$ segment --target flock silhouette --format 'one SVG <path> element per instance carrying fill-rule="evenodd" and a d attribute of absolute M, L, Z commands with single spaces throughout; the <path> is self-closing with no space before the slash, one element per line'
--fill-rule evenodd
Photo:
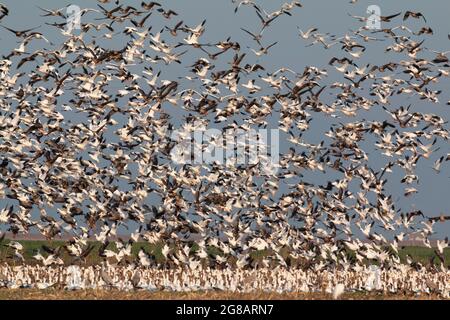
<path fill-rule="evenodd" d="M 231 37 L 209 41 L 203 39 L 209 23 L 207 19 L 191 25 L 183 20 L 182 13 L 156 2 L 128 5 L 118 1 L 101 0 L 95 7 L 80 10 L 80 31 L 73 28 L 65 9 L 35 8 L 46 20 L 45 24 L 16 30 L 8 25 L 19 14 L 0 4 L 1 37 L 13 37 L 18 47 L 2 54 L 0 65 L 0 225 L 14 235 L 38 232 L 49 240 L 64 236 L 71 238 L 58 248 L 43 247 L 33 255 L 37 265 L 25 265 L 22 243 L 2 239 L 15 265 L 0 266 L 0 283 L 9 288 L 32 286 L 40 288 L 66 284 L 67 265 L 79 265 L 83 279 L 80 288 L 113 287 L 122 289 L 183 290 L 215 289 L 245 292 L 265 288 L 275 291 L 306 291 L 325 290 L 338 296 L 342 290 L 365 290 L 369 264 L 379 265 L 381 272 L 379 289 L 392 292 L 435 292 L 448 296 L 450 274 L 444 252 L 449 239 L 438 240 L 435 247 L 429 242 L 436 225 L 448 223 L 449 215 L 429 216 L 420 210 L 405 211 L 396 207 L 396 197 L 384 188 L 393 170 L 403 171 L 401 196 L 411 198 L 421 189 L 416 167 L 422 163 L 433 167 L 437 175 L 450 159 L 447 120 L 431 112 L 418 112 L 416 105 L 425 102 L 439 106 L 446 93 L 439 88 L 439 80 L 449 77 L 448 53 L 427 48 L 425 38 L 434 36 L 423 13 L 407 11 L 379 17 L 383 28 L 376 31 L 366 26 L 367 17 L 349 15 L 362 25 L 341 36 L 321 31 L 319 26 L 298 27 L 298 48 L 317 46 L 334 53 L 332 60 L 296 71 L 284 66 L 272 71 L 263 62 L 282 41 L 268 42 L 265 37 L 275 23 L 308 8 L 297 0 L 283 4 L 275 12 L 268 12 L 254 1 L 232 1 L 237 23 L 242 10 L 254 10 L 258 25 L 239 29 L 248 41 L 239 43 Z M 278 114 L 277 128 L 286 135 L 275 171 L 260 170 L 266 158 L 250 165 L 228 165 L 220 162 L 177 165 L 170 156 L 177 143 L 171 135 L 177 128 L 173 113 L 183 114 L 180 127 L 191 133 L 215 125 L 247 132 L 253 128 L 269 128 L 274 114 Z M 430 264 L 399 260 L 400 243 L 411 234 L 420 234 L 424 244 L 435 252 Z M 383 46 L 391 61 L 381 65 L 359 63 L 373 42 Z M 318 117 L 330 120 L 330 127 L 319 143 L 312 143 L 305 137 Z M 163 263 L 143 247 L 135 258 L 131 248 L 143 242 L 162 245 Z M 373 153 L 364 150 L 369 146 L 389 161 L 381 168 L 373 168 L 369 159 Z M 184 75 L 166 80 L 165 69 L 173 65 L 183 66 Z M 103 259 L 102 266 L 85 266 L 86 257 L 94 251 Z M 371 120 L 366 112 L 376 109 L 385 119 Z M 136 226 L 125 239 L 117 230 Z M 407 106 L 391 102 L 398 97 L 411 101 Z M 48 30 L 57 31 L 63 40 L 46 35 Z M 315 174 L 329 177 L 325 184 L 314 178 Z M 107 42 L 118 37 L 124 41 L 111 45 Z M 164 25 L 155 25 L 158 17 L 163 19 Z M 91 240 L 102 243 L 97 250 Z M 62 258 L 63 253 L 70 256 L 69 263 Z M 206 141 L 199 150 L 209 147 Z"/>

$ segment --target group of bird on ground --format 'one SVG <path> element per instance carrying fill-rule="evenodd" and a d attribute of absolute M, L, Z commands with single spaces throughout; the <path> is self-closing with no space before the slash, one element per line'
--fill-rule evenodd
<path fill-rule="evenodd" d="M 0 288 L 18 289 L 23 288 L 80 290 L 99 289 L 130 291 L 142 290 L 153 292 L 165 291 L 170 292 L 213 291 L 225 291 L 237 293 L 274 292 L 281 294 L 286 293 L 325 293 L 337 298 L 345 292 L 376 292 L 385 294 L 428 295 L 440 295 L 450 299 L 450 272 L 430 273 L 424 270 L 418 271 L 405 265 L 396 269 L 382 270 L 365 266 L 353 266 L 341 271 L 323 270 L 297 270 L 283 268 L 279 266 L 272 269 L 231 269 L 221 270 L 208 268 L 200 269 L 191 269 L 187 268 L 173 269 L 138 268 L 134 265 L 120 266 L 101 265 L 76 267 L 53 266 L 49 267 L 25 265 L 21 266 L 13 266 L 5 264 L 0 267 Z"/>
<path fill-rule="evenodd" d="M 188 268 L 193 279 L 218 272 L 228 273 L 236 287 L 244 275 L 279 268 L 283 278 L 297 277 L 293 270 L 301 270 L 307 279 L 329 270 L 346 272 L 346 264 L 359 267 L 376 262 L 384 271 L 402 267 L 399 244 L 413 234 L 421 236 L 422 245 L 435 252 L 428 266 L 412 260 L 407 265 L 417 273 L 393 273 L 415 279 L 412 286 L 405 278 L 395 285 L 414 290 L 433 277 L 448 277 L 448 261 L 444 261 L 448 238 L 431 245 L 436 225 L 450 221 L 445 212 L 438 216 L 416 209 L 406 210 L 397 206 L 400 197 L 412 202 L 420 187 L 419 167 L 432 167 L 437 176 L 450 160 L 448 121 L 432 109 L 448 111 L 441 101 L 446 92 L 438 85 L 450 75 L 447 53 L 428 48 L 425 40 L 435 34 L 422 13 L 410 11 L 380 17 L 382 29 L 373 30 L 366 26 L 367 16 L 345 17 L 358 26 L 342 36 L 320 31 L 319 27 L 299 26 L 298 43 L 289 43 L 286 49 L 297 50 L 304 58 L 310 50 L 322 47 L 331 59 L 320 66 L 304 65 L 299 69 L 286 67 L 279 58 L 276 71 L 264 65 L 271 53 L 283 47 L 283 38 L 270 43 L 270 29 L 280 21 L 309 9 L 298 1 L 287 2 L 271 13 L 251 0 L 232 1 L 236 24 L 243 10 L 255 11 L 256 27 L 238 26 L 239 34 L 207 42 L 208 19 L 193 24 L 181 19 L 182 13 L 155 2 L 128 5 L 123 1 L 99 0 L 95 7 L 80 10 L 80 30 L 72 29 L 65 9 L 36 8 L 47 21 L 40 26 L 10 27 L 20 13 L 0 4 L 1 38 L 17 42 L 17 46 L 0 58 L 0 227 L 14 235 L 41 233 L 46 239 L 71 238 L 56 248 L 41 248 L 32 257 L 51 272 L 59 264 L 82 265 L 94 251 L 106 262 L 119 268 L 114 277 L 129 279 L 127 265 L 133 265 L 144 274 L 162 275 L 164 270 Z M 272 155 L 261 155 L 257 163 L 233 165 L 224 162 L 178 164 L 171 158 L 178 142 L 172 135 L 176 131 L 185 137 L 209 127 L 245 131 L 270 128 L 274 123 L 280 134 L 279 162 L 272 164 L 277 170 L 263 170 Z M 136 258 L 132 258 L 132 247 L 141 243 L 162 244 L 163 270 L 152 253 L 142 248 Z M 25 262 L 22 243 L 3 241 L 14 264 Z M 375 44 L 383 50 L 384 64 L 361 63 Z M 403 190 L 398 194 L 387 187 L 400 173 Z M 217 141 L 202 141 L 197 150 L 209 150 Z M 98 279 L 94 266 L 85 269 Z M 262 258 L 256 260 L 254 252 L 265 252 Z M 316 132 L 325 122 L 326 128 L 321 135 Z M 228 268 L 242 270 L 231 276 Z M 171 278 L 171 286 L 184 286 Z M 158 284 L 165 279 L 149 276 Z M 12 269 L 1 269 L 10 278 Z M 245 36 L 245 45 L 236 40 Z M 127 240 L 120 232 L 127 229 Z M 97 249 L 92 240 L 101 243 Z M 211 278 L 206 286 L 214 286 Z"/>

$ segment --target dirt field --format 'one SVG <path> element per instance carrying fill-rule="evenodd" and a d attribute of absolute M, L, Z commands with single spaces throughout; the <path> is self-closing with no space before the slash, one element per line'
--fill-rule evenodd
<path fill-rule="evenodd" d="M 92 290 L 66 291 L 50 289 L 49 290 L 19 289 L 14 290 L 8 289 L 0 289 L 0 300 L 38 300 L 42 299 L 49 300 L 171 300 L 175 299 L 186 300 L 283 300 L 326 300 L 331 299 L 331 294 L 319 293 L 308 294 L 302 293 L 288 293 L 284 294 L 270 293 L 263 293 L 241 294 L 222 292 L 198 292 L 194 293 L 150 292 L 141 291 L 137 292 L 126 292 L 114 290 L 109 291 L 101 290 Z M 347 300 L 417 300 L 440 299 L 440 297 L 432 295 L 421 295 L 417 296 L 409 295 L 388 295 L 373 293 L 348 293 L 341 296 L 340 299 Z"/>

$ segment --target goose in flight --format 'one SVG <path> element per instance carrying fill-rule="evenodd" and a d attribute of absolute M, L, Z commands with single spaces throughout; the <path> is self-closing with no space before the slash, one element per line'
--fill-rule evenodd
<path fill-rule="evenodd" d="M 155 7 L 161 7 L 161 4 L 160 3 L 151 1 L 152 2 L 147 3 L 143 2 L 141 2 L 141 7 L 146 10 L 149 11 L 153 9 Z"/>
<path fill-rule="evenodd" d="M 172 16 L 176 16 L 179 14 L 172 10 L 167 10 L 167 11 L 161 8 L 160 8 L 156 10 L 161 13 L 161 15 L 167 19 L 171 19 Z"/>
<path fill-rule="evenodd" d="M 426 24 L 427 22 L 424 15 L 420 12 L 406 11 L 403 17 L 403 21 L 404 21 L 411 17 L 417 19 L 419 19 L 422 18 Z"/>
<path fill-rule="evenodd" d="M 254 1 L 250 0 L 232 0 L 232 3 L 236 3 L 237 1 L 239 2 L 237 6 L 236 7 L 235 6 L 234 13 L 238 13 L 237 12 L 241 6 L 246 5 L 244 6 L 249 6 L 249 5 L 253 6 L 256 10 L 260 12 L 261 10 L 256 4 Z"/>
<path fill-rule="evenodd" d="M 259 56 L 266 55 L 268 54 L 268 50 L 272 47 L 276 45 L 278 43 L 277 41 L 271 44 L 266 47 L 262 47 L 257 51 L 253 49 L 251 49 L 254 53 L 255 55 L 259 57 Z"/>
<path fill-rule="evenodd" d="M 67 17 L 62 13 L 63 9 L 51 10 L 39 7 L 40 6 L 36 6 L 42 11 L 46 13 L 40 16 L 45 17 L 51 16 L 58 17 L 58 16 L 65 19 Z"/>
<path fill-rule="evenodd" d="M 0 3 L 0 21 L 6 16 L 8 16 L 9 12 L 9 10 L 4 4 Z"/>
<path fill-rule="evenodd" d="M 0 25 L 3 28 L 9 31 L 14 34 L 17 38 L 26 38 L 29 36 L 29 32 L 33 31 L 41 27 L 41 26 L 36 27 L 24 30 L 14 30 L 10 28 L 6 27 L 2 25 Z"/>
<path fill-rule="evenodd" d="M 132 19 L 129 21 L 137 28 L 143 28 L 146 20 L 152 15 L 152 12 L 149 13 L 145 16 L 138 22 Z"/>
<path fill-rule="evenodd" d="M 300 36 L 304 39 L 308 39 L 312 34 L 313 33 L 317 31 L 318 31 L 318 29 L 314 27 L 309 29 L 305 32 L 304 32 L 297 26 L 298 29 L 300 33 Z"/>
<path fill-rule="evenodd" d="M 22 251 L 24 248 L 22 244 L 16 241 L 12 241 L 7 244 L 6 245 L 6 246 L 14 249 L 18 251 Z"/>
<path fill-rule="evenodd" d="M 241 28 L 241 30 L 250 35 L 254 41 L 255 41 L 262 47 L 261 41 L 262 39 L 262 35 L 264 31 L 264 29 L 261 30 L 259 34 L 255 35 L 255 34 L 243 28 Z"/>
<path fill-rule="evenodd" d="M 390 21 L 396 17 L 398 17 L 401 13 L 400 11 L 399 13 L 390 15 L 388 16 L 380 16 L 380 20 L 383 22 L 392 22 Z"/>
<path fill-rule="evenodd" d="M 439 222 L 444 223 L 442 222 L 450 221 L 450 216 L 447 216 L 443 214 L 441 214 L 437 217 L 432 217 L 427 219 L 431 222 Z"/>

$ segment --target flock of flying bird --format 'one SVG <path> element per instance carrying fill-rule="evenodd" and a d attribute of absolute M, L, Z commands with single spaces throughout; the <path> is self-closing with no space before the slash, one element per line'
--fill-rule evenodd
<path fill-rule="evenodd" d="M 299 269 L 315 274 L 321 270 L 341 270 L 347 263 L 357 267 L 372 261 L 395 273 L 403 264 L 398 257 L 399 243 L 412 233 L 422 235 L 423 245 L 435 250 L 433 260 L 426 266 L 412 260 L 407 263 L 418 272 L 426 267 L 433 277 L 449 277 L 444 252 L 449 240 L 438 240 L 435 249 L 429 241 L 435 225 L 449 222 L 450 216 L 429 217 L 420 210 L 404 211 L 396 207 L 396 199 L 385 188 L 390 172 L 403 172 L 404 197 L 412 198 L 418 192 L 419 180 L 416 167 L 431 160 L 448 145 L 447 120 L 435 114 L 419 111 L 419 104 L 440 104 L 441 91 L 435 86 L 450 73 L 448 54 L 427 48 L 423 42 L 434 34 L 423 13 L 410 11 L 380 17 L 383 29 L 373 31 L 366 26 L 367 17 L 353 16 L 362 26 L 341 36 L 320 32 L 317 26 L 298 33 L 299 50 L 311 46 L 321 46 L 335 55 L 323 67 L 307 66 L 298 71 L 282 66 L 276 71 L 269 70 L 262 63 L 282 41 L 266 42 L 269 29 L 279 21 L 307 8 L 298 1 L 287 2 L 274 12 L 268 12 L 251 0 L 233 1 L 236 18 L 243 9 L 254 11 L 258 23 L 256 31 L 242 27 L 240 36 L 248 38 L 247 47 L 230 37 L 213 42 L 204 41 L 208 20 L 192 26 L 180 19 L 181 14 L 156 2 L 143 2 L 138 6 L 125 5 L 122 1 L 100 0 L 95 9 L 81 9 L 81 30 L 69 30 L 65 9 L 39 8 L 42 17 L 49 19 L 44 26 L 28 26 L 22 30 L 8 27 L 14 12 L 0 3 L 0 24 L 4 32 L 1 37 L 14 37 L 19 45 L 0 59 L 0 199 L 0 225 L 15 235 L 39 232 L 48 239 L 70 236 L 71 240 L 57 248 L 42 248 L 33 258 L 50 270 L 52 265 L 64 264 L 62 254 L 71 256 L 70 264 L 82 264 L 95 249 L 108 265 L 132 265 L 152 274 L 185 267 L 193 272 L 199 267 L 226 272 L 227 268 L 270 270 L 278 266 L 286 270 Z M 270 127 L 273 115 L 279 115 L 278 127 L 287 138 L 288 150 L 281 152 L 276 172 L 266 173 L 258 165 L 186 164 L 177 166 L 171 159 L 171 151 L 177 144 L 170 136 L 177 126 L 175 118 L 180 118 L 186 132 L 199 130 L 198 124 L 245 130 Z M 380 65 L 359 63 L 372 43 L 382 44 L 389 61 Z M 135 258 L 130 248 L 141 241 L 162 245 L 163 265 L 157 262 L 153 253 L 141 249 Z M 331 125 L 319 143 L 308 142 L 312 122 L 322 118 Z M 13 260 L 23 262 L 23 247 L 18 241 L 6 244 Z M 382 167 L 374 169 L 366 148 L 372 148 L 389 162 Z M 450 159 L 450 153 L 443 152 L 431 164 L 437 174 Z M 387 116 L 381 121 L 365 119 L 372 109 Z M 124 241 L 117 230 L 137 226 Z M 166 75 L 169 66 L 185 74 L 175 76 Z M 398 105 L 396 99 L 413 101 L 407 106 Z M 329 177 L 329 182 L 318 183 L 317 175 Z M 254 251 L 265 251 L 263 258 L 256 258 Z M 94 247 L 91 239 L 101 242 L 100 250 Z M 51 28 L 54 36 L 44 34 L 44 28 Z"/>

